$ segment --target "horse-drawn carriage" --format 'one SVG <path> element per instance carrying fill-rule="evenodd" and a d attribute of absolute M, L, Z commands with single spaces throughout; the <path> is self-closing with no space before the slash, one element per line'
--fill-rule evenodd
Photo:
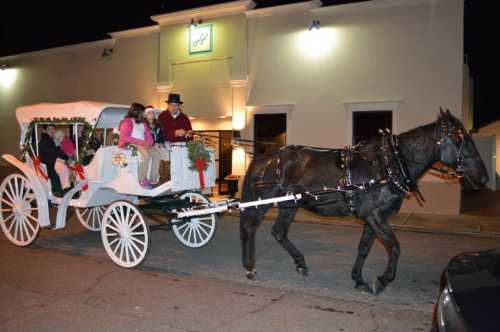
<path fill-rule="evenodd" d="M 171 165 L 170 180 L 152 189 L 143 188 L 138 181 L 138 168 L 141 158 L 134 150 L 120 148 L 113 144 L 113 132 L 128 111 L 128 106 L 89 102 L 78 102 L 62 104 L 41 104 L 17 108 L 16 115 L 21 133 L 21 155 L 20 160 L 9 154 L 2 155 L 3 159 L 21 171 L 5 177 L 0 186 L 0 228 L 8 240 L 18 246 L 27 246 L 36 239 L 41 227 L 55 230 L 64 229 L 69 208 L 74 208 L 77 218 L 84 227 L 91 231 L 101 231 L 102 242 L 107 253 L 117 265 L 128 268 L 137 266 L 146 258 L 150 244 L 150 231 L 155 225 L 148 225 L 145 215 L 161 213 L 168 218 L 159 226 L 172 229 L 180 242 L 188 247 L 197 248 L 204 246 L 214 237 L 216 226 L 216 215 L 213 211 L 200 215 L 179 217 L 179 213 L 185 212 L 210 202 L 200 189 L 201 181 L 207 190 L 215 185 L 215 172 L 212 149 L 206 147 L 211 159 L 201 174 L 189 168 L 188 148 L 185 144 L 169 145 L 167 149 Z M 45 164 L 40 162 L 38 145 L 41 126 L 48 123 L 63 127 L 73 137 L 76 148 L 76 162 L 71 168 L 75 173 L 75 185 L 61 197 L 54 195 Z M 86 165 L 81 164 L 91 137 L 99 133 L 101 144 L 90 162 Z M 50 219 L 50 207 L 58 208 L 54 225 Z"/>

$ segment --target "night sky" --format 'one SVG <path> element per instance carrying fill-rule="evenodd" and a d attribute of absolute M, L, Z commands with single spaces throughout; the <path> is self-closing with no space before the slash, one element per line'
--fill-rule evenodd
<path fill-rule="evenodd" d="M 192 0 L 162 1 L 158 0 L 140 1 L 101 1 L 97 4 L 90 1 L 70 1 L 60 2 L 48 1 L 0 0 L 0 56 L 108 38 L 107 33 L 155 24 L 148 18 L 152 15 L 226 2 L 219 0 Z M 500 93 L 496 83 L 497 77 L 500 77 L 500 55 L 496 43 L 499 39 L 498 19 L 500 18 L 500 0 L 466 0 L 465 27 L 465 50 L 475 82 L 475 111 L 474 126 L 479 127 L 500 118 L 500 109 L 497 97 Z M 299 2 L 303 0 L 254 0 L 258 7 L 263 7 L 289 3 Z M 357 2 L 361 0 L 323 0 L 324 6 L 328 5 Z M 109 4 L 103 7 L 103 3 Z"/>

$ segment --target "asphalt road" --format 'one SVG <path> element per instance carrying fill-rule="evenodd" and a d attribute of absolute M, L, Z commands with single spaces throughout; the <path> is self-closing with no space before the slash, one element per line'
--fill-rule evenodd
<path fill-rule="evenodd" d="M 266 220 L 259 230 L 257 240 L 257 259 L 258 281 L 247 281 L 241 268 L 237 218 L 224 216 L 219 222 L 215 240 L 202 249 L 184 248 L 169 231 L 152 232 L 152 246 L 148 257 L 139 270 L 125 270 L 114 265 L 103 250 L 99 234 L 86 232 L 73 217 L 65 230 L 57 231 L 44 230 L 32 248 L 15 248 L 0 235 L 0 331 L 428 331 L 431 325 L 433 305 L 437 296 L 440 272 L 448 260 L 458 252 L 499 246 L 499 239 L 398 232 L 402 250 L 397 279 L 379 297 L 354 291 L 350 276 L 361 228 L 326 224 L 294 223 L 291 230 L 291 238 L 304 253 L 310 269 L 308 279 L 297 275 L 292 260 L 270 235 L 271 222 Z M 382 246 L 376 243 L 365 266 L 365 279 L 372 280 L 385 268 L 386 256 Z"/>

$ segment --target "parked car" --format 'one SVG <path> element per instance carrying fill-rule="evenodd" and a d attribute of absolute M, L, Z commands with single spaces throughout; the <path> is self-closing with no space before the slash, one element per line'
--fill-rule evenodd
<path fill-rule="evenodd" d="M 445 332 L 454 331 L 479 331 L 483 332 L 492 331 L 500 331 L 500 248 L 476 252 L 469 252 L 458 255 L 451 259 L 442 275 L 440 295 L 436 306 L 433 331 Z"/>

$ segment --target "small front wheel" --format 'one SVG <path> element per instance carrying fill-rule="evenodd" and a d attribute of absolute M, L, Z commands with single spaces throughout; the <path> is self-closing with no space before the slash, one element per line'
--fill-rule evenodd
<path fill-rule="evenodd" d="M 147 255 L 150 245 L 150 237 L 149 228 L 141 211 L 134 205 L 126 201 L 119 201 L 110 205 L 106 210 L 102 219 L 101 232 L 102 241 L 105 249 L 110 258 L 118 265 L 125 268 L 132 268 L 137 266 L 143 262 Z"/>
<path fill-rule="evenodd" d="M 214 236 L 216 228 L 216 216 L 214 212 L 213 214 L 190 218 L 186 220 L 178 220 L 176 219 L 172 220 L 172 228 L 177 239 L 184 245 L 191 248 L 201 248 L 210 242 Z M 196 206 L 198 204 L 202 204 L 209 203 L 209 199 L 197 192 L 186 192 L 180 196 L 180 199 L 188 200 L 192 206 Z"/>
<path fill-rule="evenodd" d="M 101 227 L 102 219 L 106 210 L 106 206 L 94 206 L 96 207 L 84 208 L 75 208 L 77 218 L 82 225 L 84 227 L 88 230 L 95 232 L 100 231 Z"/>

